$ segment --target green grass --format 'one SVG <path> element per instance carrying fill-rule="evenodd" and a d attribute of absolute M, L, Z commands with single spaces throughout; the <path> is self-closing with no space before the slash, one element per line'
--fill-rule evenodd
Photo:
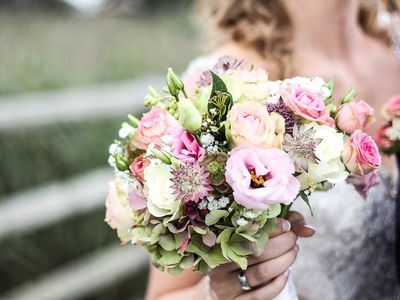
<path fill-rule="evenodd" d="M 115 232 L 108 227 L 104 221 L 104 208 L 100 208 L 92 212 L 77 215 L 42 229 L 29 233 L 22 232 L 8 237 L 0 241 L 0 294 L 13 287 L 38 277 L 80 257 L 86 254 L 99 250 L 106 245 L 114 243 L 118 243 Z"/>
<path fill-rule="evenodd" d="M 76 123 L 62 123 L 36 128 L 26 128 L 0 133 L 0 195 L 9 194 L 18 190 L 42 184 L 49 181 L 61 180 L 90 169 L 107 165 L 108 151 L 108 146 L 116 138 L 122 119 L 100 119 Z"/>
<path fill-rule="evenodd" d="M 0 95 L 16 93 L 25 91 L 51 89 L 74 85 L 97 83 L 128 79 L 150 73 L 164 71 L 168 66 L 172 66 L 179 71 L 183 69 L 187 63 L 198 51 L 197 35 L 191 23 L 188 12 L 171 8 L 163 13 L 152 14 L 130 17 L 121 17 L 103 16 L 85 19 L 65 14 L 61 15 L 43 14 L 34 13 L 30 14 L 0 14 Z"/>

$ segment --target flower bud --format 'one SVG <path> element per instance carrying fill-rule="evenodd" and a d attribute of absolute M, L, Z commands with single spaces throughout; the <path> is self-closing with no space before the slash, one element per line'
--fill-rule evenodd
<path fill-rule="evenodd" d="M 357 92 L 353 89 L 349 91 L 344 98 L 341 99 L 340 104 L 342 105 L 351 101 L 357 94 Z"/>
<path fill-rule="evenodd" d="M 114 156 L 115 164 L 116 166 L 119 171 L 124 171 L 128 169 L 129 165 L 129 164 L 124 158 L 117 154 Z"/>
<path fill-rule="evenodd" d="M 137 128 L 139 124 L 140 120 L 131 114 L 129 114 L 128 117 L 128 119 L 131 124 L 134 128 Z"/>
<path fill-rule="evenodd" d="M 154 156 L 159 159 L 166 164 L 170 165 L 171 164 L 171 160 L 169 156 L 165 152 L 155 148 L 151 150 L 151 151 Z"/>
<path fill-rule="evenodd" d="M 183 83 L 177 75 L 173 72 L 172 68 L 168 68 L 168 75 L 166 76 L 170 77 L 172 82 L 177 90 L 179 91 L 184 89 L 184 85 Z"/>
<path fill-rule="evenodd" d="M 194 132 L 196 131 L 201 127 L 202 117 L 200 113 L 189 99 L 183 98 L 178 102 L 179 116 L 179 122 L 182 126 L 182 127 L 190 132 Z"/>
<path fill-rule="evenodd" d="M 176 88 L 171 78 L 172 77 L 167 76 L 167 85 L 169 93 L 173 96 L 176 97 L 178 96 L 179 92 Z"/>

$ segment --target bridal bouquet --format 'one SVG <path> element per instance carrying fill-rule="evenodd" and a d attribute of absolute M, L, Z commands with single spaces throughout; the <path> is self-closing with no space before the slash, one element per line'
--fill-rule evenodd
<path fill-rule="evenodd" d="M 151 109 L 139 120 L 129 114 L 119 133 L 120 138 L 111 145 L 109 163 L 115 170 L 116 179 L 109 183 L 109 193 L 106 203 L 106 222 L 116 230 L 122 243 L 130 242 L 147 248 L 155 266 L 176 275 L 186 268 L 203 272 L 222 264 L 234 262 L 244 270 L 247 266 L 246 256 L 262 252 L 278 216 L 285 216 L 294 200 L 299 196 L 309 205 L 308 195 L 315 190 L 325 190 L 346 179 L 351 174 L 366 175 L 380 166 L 379 152 L 373 140 L 364 131 L 373 121 L 373 111 L 364 101 L 351 101 L 355 95 L 353 91 L 340 100 L 340 106 L 336 107 L 332 102 L 333 82 L 326 83 L 320 78 L 297 77 L 280 81 L 269 81 L 265 71 L 258 69 L 246 69 L 242 63 L 232 58 L 223 57 L 213 69 L 202 74 L 194 95 L 188 95 L 181 80 L 169 68 L 165 93 L 159 94 L 152 87 L 144 103 Z"/>
<path fill-rule="evenodd" d="M 379 146 L 383 153 L 388 154 L 393 154 L 400 153 L 400 97 L 395 97 L 385 104 L 383 108 L 382 113 L 384 118 L 387 122 L 384 126 L 379 129 L 376 135 L 376 140 Z"/>

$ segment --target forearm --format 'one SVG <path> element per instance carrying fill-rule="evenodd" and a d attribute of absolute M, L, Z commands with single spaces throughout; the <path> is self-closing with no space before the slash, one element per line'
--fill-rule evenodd
<path fill-rule="evenodd" d="M 147 297 L 147 300 L 185 300 L 190 299 L 207 300 L 206 297 L 205 290 L 204 279 L 203 279 L 199 281 L 199 282 L 192 286 L 182 289 L 170 291 L 167 292 L 162 295 L 151 297 Z"/>

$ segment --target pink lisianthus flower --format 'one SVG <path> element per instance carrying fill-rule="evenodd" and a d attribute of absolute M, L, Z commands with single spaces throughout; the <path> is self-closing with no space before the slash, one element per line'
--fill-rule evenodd
<path fill-rule="evenodd" d="M 192 134 L 187 131 L 179 132 L 173 134 L 173 153 L 175 157 L 184 162 L 192 164 L 196 161 L 201 160 L 205 155 L 205 151 L 199 144 L 196 139 Z"/>
<path fill-rule="evenodd" d="M 143 155 L 140 155 L 133 161 L 129 167 L 130 170 L 135 177 L 142 182 L 143 182 L 144 178 L 144 169 L 150 164 L 150 160 Z"/>
<path fill-rule="evenodd" d="M 152 143 L 159 147 L 163 144 L 162 137 L 169 135 L 173 132 L 177 132 L 179 130 L 183 131 L 183 129 L 176 119 L 164 109 L 160 107 L 154 107 L 147 113 L 145 113 L 139 123 L 139 124 L 131 141 L 133 145 L 140 149 L 146 150 L 148 146 Z"/>
<path fill-rule="evenodd" d="M 385 104 L 382 111 L 384 117 L 389 121 L 396 117 L 400 117 L 400 96 L 395 96 L 397 97 L 394 97 Z"/>
<path fill-rule="evenodd" d="M 365 133 L 360 130 L 356 130 L 345 143 L 344 148 L 343 155 L 342 153 L 343 162 L 349 170 L 351 172 L 356 175 L 365 175 L 377 169 L 381 164 L 381 157 L 378 149 L 374 141 L 369 135 Z"/>
<path fill-rule="evenodd" d="M 348 103 L 342 105 L 338 108 L 337 113 L 336 122 L 339 129 L 345 132 L 350 134 L 357 130 L 367 130 L 375 121 L 374 113 L 374 109 L 363 100 L 359 101 L 354 100 Z"/>
<path fill-rule="evenodd" d="M 284 88 L 281 92 L 283 101 L 295 114 L 309 121 L 315 121 L 321 123 L 330 125 L 335 124 L 333 120 L 330 116 L 329 112 L 325 105 L 323 97 L 319 95 L 308 89 L 302 87 L 296 86 L 291 86 Z"/>
<path fill-rule="evenodd" d="M 234 149 L 230 154 L 226 167 L 226 180 L 233 190 L 235 201 L 249 209 L 259 209 L 263 210 L 267 209 L 270 204 L 279 204 L 277 203 L 289 204 L 294 201 L 300 190 L 300 183 L 293 175 L 295 168 L 293 163 L 288 154 L 281 150 L 273 148 L 265 149 L 254 147 L 243 147 Z"/>
<path fill-rule="evenodd" d="M 147 204 L 142 185 L 138 180 L 134 180 L 131 186 L 131 189 L 128 196 L 129 196 L 129 203 L 133 210 L 139 210 L 143 209 L 147 207 Z"/>
<path fill-rule="evenodd" d="M 363 176 L 353 175 L 352 175 L 347 178 L 346 181 L 354 186 L 357 192 L 365 199 L 366 199 L 369 190 L 380 183 L 380 179 L 378 173 L 375 171 Z"/>

